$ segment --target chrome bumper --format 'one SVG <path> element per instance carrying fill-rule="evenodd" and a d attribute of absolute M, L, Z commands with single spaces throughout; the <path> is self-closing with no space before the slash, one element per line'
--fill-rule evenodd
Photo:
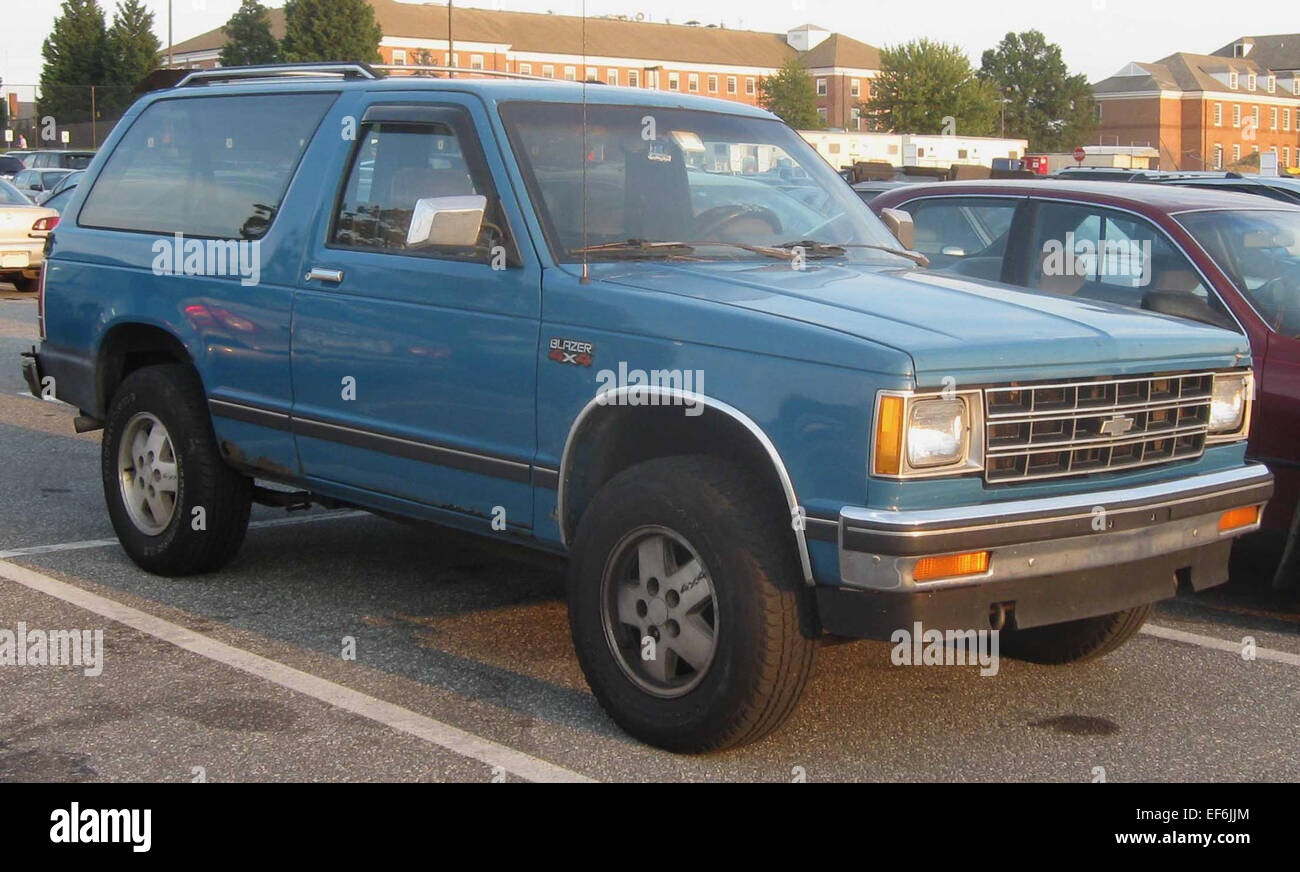
<path fill-rule="evenodd" d="M 1258 529 L 1260 521 L 1220 532 L 1219 520 L 1228 509 L 1263 506 L 1273 493 L 1273 477 L 1264 465 L 1250 464 L 1234 469 L 1141 486 L 1054 497 L 991 503 L 934 510 L 894 511 L 849 507 L 840 510 L 839 549 L 842 584 L 850 587 L 881 592 L 915 593 L 1046 576 L 1056 576 L 1137 562 L 1160 556 L 1195 551 Z M 916 581 L 912 573 L 920 558 L 982 550 L 990 553 L 988 569 L 984 574 Z"/>

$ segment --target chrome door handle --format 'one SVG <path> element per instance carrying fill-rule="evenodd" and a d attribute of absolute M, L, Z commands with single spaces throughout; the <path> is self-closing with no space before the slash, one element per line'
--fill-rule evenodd
<path fill-rule="evenodd" d="M 342 281 L 343 277 L 343 271 L 336 269 L 330 269 L 314 267 L 304 276 L 307 281 L 317 280 L 338 283 Z"/>

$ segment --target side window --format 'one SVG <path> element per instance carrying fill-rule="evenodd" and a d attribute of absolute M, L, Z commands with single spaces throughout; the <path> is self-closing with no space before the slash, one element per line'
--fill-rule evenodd
<path fill-rule="evenodd" d="M 1031 244 L 1030 287 L 1051 293 L 1081 297 L 1186 316 L 1213 323 L 1223 322 L 1226 314 L 1216 296 L 1212 295 L 1187 257 L 1150 221 L 1133 215 L 1081 205 L 1042 202 L 1037 210 Z"/>
<path fill-rule="evenodd" d="M 87 198 L 78 218 L 82 226 L 227 239 L 259 238 L 270 226 L 304 149 L 336 95 L 330 92 L 174 98 L 159 100 L 145 109 L 117 145 Z"/>
<path fill-rule="evenodd" d="M 368 121 L 364 124 L 332 222 L 330 245 L 461 260 L 488 261 L 498 246 L 508 246 L 502 210 L 470 121 L 461 111 L 445 107 L 431 110 L 438 120 L 424 120 L 427 107 L 420 107 L 421 120 Z M 460 197 L 479 194 L 487 200 L 476 244 L 465 246 L 426 244 L 407 245 L 407 236 L 418 200 Z M 383 107 L 383 115 L 402 118 L 400 107 Z"/>
<path fill-rule="evenodd" d="M 923 199 L 902 206 L 912 215 L 915 226 L 915 249 L 930 257 L 932 268 L 995 281 L 1001 278 L 1008 234 L 1019 199 L 962 197 Z"/>

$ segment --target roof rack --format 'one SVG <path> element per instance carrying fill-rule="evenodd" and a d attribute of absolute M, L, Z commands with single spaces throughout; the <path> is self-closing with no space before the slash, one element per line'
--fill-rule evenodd
<path fill-rule="evenodd" d="M 249 66 L 226 67 L 192 71 L 176 84 L 176 88 L 189 87 L 241 80 L 274 79 L 284 77 L 311 77 L 332 76 L 347 79 L 377 79 L 372 67 L 363 63 L 330 62 L 326 63 L 292 63 Z"/>
<path fill-rule="evenodd" d="M 467 77 L 492 76 L 512 79 L 569 82 L 573 84 L 606 84 L 595 80 L 581 82 L 566 80 L 557 80 L 552 78 L 511 72 L 436 65 L 411 65 L 379 64 L 371 66 L 371 69 L 386 72 L 401 71 L 462 73 Z"/>

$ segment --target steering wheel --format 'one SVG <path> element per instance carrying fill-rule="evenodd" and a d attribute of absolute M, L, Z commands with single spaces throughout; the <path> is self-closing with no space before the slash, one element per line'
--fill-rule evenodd
<path fill-rule="evenodd" d="M 727 226 L 744 219 L 760 220 L 768 225 L 772 234 L 782 233 L 782 223 L 776 213 L 765 207 L 752 204 L 731 204 L 711 208 L 698 215 L 695 220 L 697 237 L 704 240 L 743 241 L 730 239 L 726 234 Z"/>

